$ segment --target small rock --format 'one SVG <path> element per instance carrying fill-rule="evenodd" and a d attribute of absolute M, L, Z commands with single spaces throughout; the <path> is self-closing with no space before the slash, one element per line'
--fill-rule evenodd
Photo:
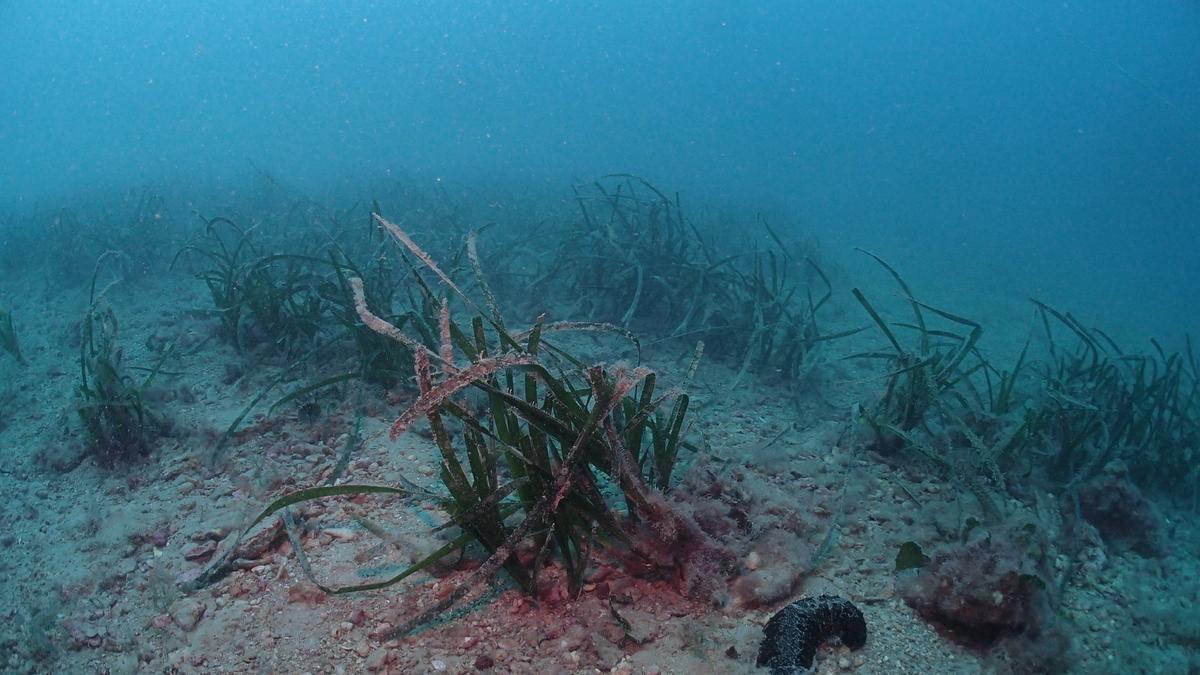
<path fill-rule="evenodd" d="M 146 539 L 155 547 L 160 549 L 166 547 L 170 537 L 171 532 L 168 527 L 163 526 L 156 529 Z"/>
<path fill-rule="evenodd" d="M 135 572 L 137 565 L 137 561 L 132 558 L 124 558 L 114 564 L 111 570 L 114 576 L 121 577 L 127 577 Z"/>
<path fill-rule="evenodd" d="M 189 538 L 194 542 L 209 541 L 221 541 L 230 531 L 226 528 L 210 528 L 210 529 L 199 531 L 192 534 Z"/>
<path fill-rule="evenodd" d="M 62 626 L 72 640 L 71 647 L 76 650 L 88 648 L 95 648 L 100 646 L 103 640 L 103 633 L 99 627 L 92 623 L 76 619 L 67 619 L 62 622 Z"/>
<path fill-rule="evenodd" d="M 115 653 L 120 653 L 125 651 L 125 645 L 118 642 L 118 640 L 108 639 L 101 645 L 105 651 Z"/>
<path fill-rule="evenodd" d="M 329 535 L 334 539 L 347 542 L 355 540 L 357 537 L 357 533 L 353 530 L 345 528 L 325 528 L 324 533 Z"/>
<path fill-rule="evenodd" d="M 390 634 L 393 628 L 392 624 L 384 621 L 372 629 L 368 634 L 369 639 L 378 641 L 386 639 Z"/>
<path fill-rule="evenodd" d="M 82 444 L 52 444 L 43 448 L 39 459 L 42 464 L 60 473 L 67 473 L 72 471 L 82 463 L 88 457 L 88 453 Z"/>
<path fill-rule="evenodd" d="M 182 554 L 185 559 L 199 563 L 207 562 L 213 555 L 217 549 L 217 544 L 211 540 L 199 543 L 188 544 L 182 548 Z"/>
<path fill-rule="evenodd" d="M 175 582 L 177 586 L 185 587 L 189 586 L 199 579 L 204 570 L 198 567 L 185 571 L 176 577 Z"/>
<path fill-rule="evenodd" d="M 313 606 L 324 603 L 326 599 L 326 594 L 317 586 L 311 582 L 301 581 L 289 587 L 288 594 L 288 599 L 289 603 L 301 603 L 309 606 Z"/>
<path fill-rule="evenodd" d="M 207 611 L 207 607 L 203 602 L 190 598 L 185 598 L 178 601 L 171 606 L 169 613 L 173 621 L 184 631 L 191 631 L 197 626 Z"/>
<path fill-rule="evenodd" d="M 376 672 L 384 670 L 391 660 L 391 653 L 386 649 L 381 647 L 373 650 L 367 657 L 364 663 L 364 667 L 367 671 Z"/>

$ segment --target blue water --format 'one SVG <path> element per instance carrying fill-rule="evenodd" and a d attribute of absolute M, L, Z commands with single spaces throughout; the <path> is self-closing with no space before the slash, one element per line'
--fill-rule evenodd
<path fill-rule="evenodd" d="M 221 184 L 260 166 L 301 188 L 315 191 L 409 171 L 464 179 L 489 176 L 557 187 L 614 170 L 634 172 L 693 197 L 785 214 L 786 225 L 824 236 L 836 246 L 866 245 L 914 262 L 911 272 L 983 287 L 1003 281 L 1022 295 L 1045 293 L 1079 307 L 1094 297 L 1115 298 L 1126 319 L 1164 333 L 1200 326 L 1189 301 L 1200 288 L 1194 267 L 1200 194 L 1200 7 L 1194 2 L 985 3 L 431 2 L 47 2 L 0 3 L 0 207 L 14 212 L 64 200 L 78 190 L 144 183 Z"/>

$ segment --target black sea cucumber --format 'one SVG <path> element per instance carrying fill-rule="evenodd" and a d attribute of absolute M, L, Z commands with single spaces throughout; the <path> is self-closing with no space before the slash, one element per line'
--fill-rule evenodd
<path fill-rule="evenodd" d="M 862 612 L 846 599 L 828 594 L 800 599 L 773 615 L 764 628 L 765 637 L 760 647 L 756 664 L 768 667 L 773 675 L 786 675 L 811 667 L 816 650 L 820 643 L 833 636 L 839 636 L 843 644 L 855 650 L 864 646 L 868 634 Z"/>

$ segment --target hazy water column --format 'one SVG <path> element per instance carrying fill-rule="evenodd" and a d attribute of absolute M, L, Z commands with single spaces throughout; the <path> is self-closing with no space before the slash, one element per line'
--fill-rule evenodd
<path fill-rule="evenodd" d="M 0 178 L 3 206 L 64 197 L 83 187 L 149 180 L 190 183 L 240 176 L 254 163 L 308 188 L 412 169 L 449 174 L 494 173 L 567 181 L 616 170 L 640 172 L 673 190 L 744 205 L 774 204 L 840 244 L 864 244 L 920 265 L 931 278 L 955 277 L 985 285 L 997 268 L 1022 292 L 1064 293 L 1080 280 L 1145 320 L 1182 315 L 1200 284 L 1191 270 L 1200 202 L 1200 101 L 1200 11 L 1194 3 L 988 4 L 936 2 L 891 3 L 513 2 L 176 3 L 50 1 L 0 4 Z"/>

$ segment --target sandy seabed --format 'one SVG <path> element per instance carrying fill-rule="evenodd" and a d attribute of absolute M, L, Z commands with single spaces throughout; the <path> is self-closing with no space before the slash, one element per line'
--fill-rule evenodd
<path fill-rule="evenodd" d="M 0 575 L 0 670 L 19 673 L 388 673 L 753 673 L 763 625 L 775 611 L 797 597 L 826 593 L 847 597 L 862 610 L 869 628 L 865 647 L 854 652 L 829 640 L 818 651 L 815 672 L 906 673 L 1008 672 L 1029 667 L 992 650 L 961 646 L 918 615 L 897 593 L 896 552 L 903 541 L 939 542 L 952 538 L 970 501 L 952 487 L 866 450 L 851 410 L 876 395 L 879 375 L 864 363 L 831 358 L 797 402 L 772 382 L 750 377 L 731 391 L 732 367 L 706 362 L 692 386 L 696 412 L 689 436 L 703 451 L 682 457 L 672 500 L 714 532 L 729 528 L 721 543 L 741 560 L 737 578 L 713 581 L 710 597 L 686 597 L 671 574 L 637 569 L 615 551 L 598 552 L 578 599 L 566 598 L 553 565 L 544 572 L 550 590 L 535 600 L 502 582 L 480 601 L 416 632 L 396 639 L 390 629 L 464 579 L 479 562 L 479 551 L 382 590 L 329 597 L 305 580 L 285 537 L 270 540 L 252 561 L 202 590 L 184 594 L 179 588 L 231 545 L 238 531 L 277 493 L 316 482 L 331 469 L 353 423 L 351 404 L 328 398 L 315 421 L 288 407 L 267 418 L 258 409 L 240 428 L 218 468 L 208 462 L 215 439 L 279 370 L 269 362 L 253 370 L 214 334 L 217 323 L 188 311 L 209 301 L 201 284 L 183 274 L 151 276 L 113 288 L 108 298 L 122 319 L 120 341 L 135 364 L 148 341 L 168 339 L 189 352 L 183 372 L 160 376 L 148 399 L 172 424 L 144 461 L 104 469 L 84 453 L 75 412 L 79 327 L 87 290 L 51 288 L 34 278 L 5 279 L 0 291 L 19 321 L 27 367 L 0 354 L 2 422 L 0 426 Z M 1166 556 L 1155 559 L 1101 546 L 1066 584 L 1055 616 L 1070 638 L 1068 669 L 1079 673 L 1195 671 L 1200 631 L 1181 601 L 1200 597 L 1194 521 L 1163 510 L 1171 540 Z M 362 574 L 391 574 L 447 541 L 448 534 L 430 532 L 446 516 L 436 504 L 380 498 L 326 499 L 307 506 L 303 542 L 317 576 L 329 584 L 362 583 Z M 382 431 L 412 399 L 412 392 L 377 390 L 367 409 L 365 448 L 354 456 L 344 481 L 395 485 L 399 477 L 438 490 L 436 448 L 420 430 L 392 443 Z M 1059 524 L 1048 496 L 1004 503 L 1006 518 L 1036 523 L 1051 533 Z M 360 524 L 365 518 L 393 533 L 386 545 Z M 651 356 L 651 364 L 670 376 L 687 365 Z"/>

